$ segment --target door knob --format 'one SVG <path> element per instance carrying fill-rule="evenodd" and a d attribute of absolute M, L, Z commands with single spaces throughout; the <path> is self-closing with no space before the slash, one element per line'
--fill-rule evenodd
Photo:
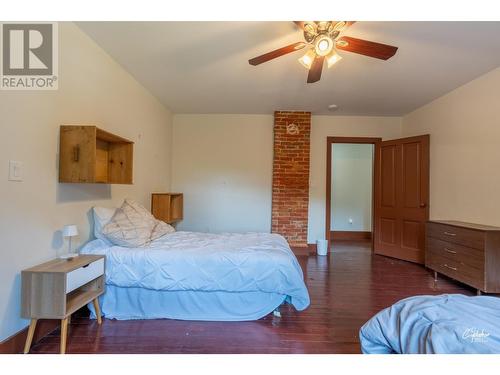
<path fill-rule="evenodd" d="M 420 203 L 420 208 L 425 208 L 426 207 L 426 203 Z"/>

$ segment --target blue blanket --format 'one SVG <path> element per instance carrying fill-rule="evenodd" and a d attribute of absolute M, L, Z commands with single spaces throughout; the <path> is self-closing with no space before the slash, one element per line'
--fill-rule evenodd
<path fill-rule="evenodd" d="M 129 317 L 156 318 L 160 316 L 155 312 L 151 312 L 155 297 L 158 301 L 156 310 L 163 309 L 161 294 L 173 299 L 171 292 L 176 293 L 177 302 L 185 304 L 183 311 L 166 311 L 163 317 L 173 317 L 183 319 L 222 320 L 242 320 L 257 319 L 273 310 L 286 298 L 298 311 L 306 309 L 310 302 L 301 267 L 284 238 L 276 234 L 255 233 L 237 234 L 217 234 L 186 232 L 174 232 L 152 242 L 148 248 L 127 248 L 116 246 L 109 246 L 99 239 L 88 243 L 80 252 L 88 254 L 102 254 L 106 256 L 106 284 L 111 287 L 157 291 L 162 293 L 142 292 L 142 305 L 147 299 L 151 308 L 147 311 L 141 307 L 140 313 L 131 311 L 130 306 L 112 306 L 108 303 L 125 303 L 123 298 L 119 301 L 104 301 L 108 309 L 108 315 L 123 318 Z M 214 297 L 210 303 L 204 300 L 203 309 L 198 308 L 197 301 L 208 296 Z M 118 293 L 123 292 L 114 288 L 109 288 Z"/>
<path fill-rule="evenodd" d="M 487 296 L 469 297 L 462 295 L 442 295 L 438 296 L 418 296 L 405 299 L 378 313 L 363 326 L 360 331 L 361 346 L 363 353 L 385 354 L 390 353 L 412 354 L 437 353 L 450 353 L 454 354 L 467 353 L 500 353 L 500 298 Z"/>

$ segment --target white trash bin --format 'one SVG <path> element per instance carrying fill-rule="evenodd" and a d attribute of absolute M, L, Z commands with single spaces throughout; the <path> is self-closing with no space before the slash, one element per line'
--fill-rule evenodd
<path fill-rule="evenodd" d="M 317 254 L 321 256 L 326 256 L 328 253 L 328 241 L 326 240 L 317 240 Z"/>

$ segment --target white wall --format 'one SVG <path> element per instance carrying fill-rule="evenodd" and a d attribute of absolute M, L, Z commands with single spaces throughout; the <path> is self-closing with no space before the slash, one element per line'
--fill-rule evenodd
<path fill-rule="evenodd" d="M 497 68 L 409 114 L 404 116 L 402 130 L 405 136 L 424 134 L 430 134 L 430 218 L 435 219 L 452 219 L 500 226 L 500 68 Z"/>
<path fill-rule="evenodd" d="M 173 125 L 172 190 L 183 192 L 185 196 L 184 220 L 178 224 L 178 229 L 219 232 L 224 231 L 269 231 L 271 223 L 273 143 L 273 115 L 225 115 L 209 114 L 207 115 L 174 115 Z M 362 117 L 312 116 L 311 151 L 310 197 L 308 239 L 310 243 L 325 236 L 326 136 L 364 136 L 369 137 L 396 138 L 400 136 L 400 118 L 390 117 Z"/>
<path fill-rule="evenodd" d="M 60 23 L 59 28 L 59 78 L 59 91 L 0 91 L 0 125 L 2 133 L 0 140 L 0 192 L 1 200 L 0 231 L 2 260 L 0 264 L 0 341 L 20 330 L 28 323 L 20 317 L 20 270 L 55 257 L 56 253 L 64 246 L 59 230 L 64 224 L 73 223 L 78 225 L 81 234 L 77 240 L 77 245 L 89 240 L 89 210 L 94 205 L 119 205 L 124 197 L 132 197 L 149 207 L 150 192 L 168 190 L 170 181 L 169 160 L 171 136 L 171 115 L 161 104 L 89 38 L 72 23 Z M 134 185 L 58 184 L 57 160 L 59 129 L 60 124 L 94 124 L 135 141 L 134 156 Z M 24 162 L 24 182 L 7 182 L 8 160 L 18 160 Z"/>
<path fill-rule="evenodd" d="M 338 231 L 372 231 L 372 196 L 373 174 L 373 156 L 374 146 L 371 144 L 344 144 L 338 143 L 332 145 L 332 172 L 331 176 L 332 180 L 331 201 L 331 230 Z M 351 224 L 348 220 L 352 220 Z"/>
<path fill-rule="evenodd" d="M 176 228 L 195 231 L 218 232 L 227 231 L 231 232 L 252 231 L 270 232 L 271 226 L 272 172 L 273 154 L 273 116 L 265 115 L 174 115 L 173 124 L 172 191 L 184 192 L 184 219 Z"/>

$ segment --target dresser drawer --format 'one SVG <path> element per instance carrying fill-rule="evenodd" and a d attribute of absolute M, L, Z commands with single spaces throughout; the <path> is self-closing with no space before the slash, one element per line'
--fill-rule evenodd
<path fill-rule="evenodd" d="M 485 286 L 484 279 L 484 272 L 471 266 L 449 258 L 447 258 L 431 251 L 426 253 L 426 266 L 438 272 L 479 289 L 483 290 Z"/>
<path fill-rule="evenodd" d="M 464 246 L 482 250 L 485 244 L 485 236 L 484 232 L 466 228 L 447 225 L 446 224 L 428 223 L 427 230 L 427 236 L 456 244 L 460 244 Z"/>
<path fill-rule="evenodd" d="M 104 258 L 102 258 L 89 264 L 67 273 L 66 276 L 66 293 L 69 293 L 74 290 L 104 274 Z"/>
<path fill-rule="evenodd" d="M 485 255 L 483 250 L 475 249 L 430 237 L 427 237 L 427 252 L 431 252 L 443 257 L 453 260 L 462 264 L 470 266 L 479 270 L 484 271 L 484 263 Z"/>

